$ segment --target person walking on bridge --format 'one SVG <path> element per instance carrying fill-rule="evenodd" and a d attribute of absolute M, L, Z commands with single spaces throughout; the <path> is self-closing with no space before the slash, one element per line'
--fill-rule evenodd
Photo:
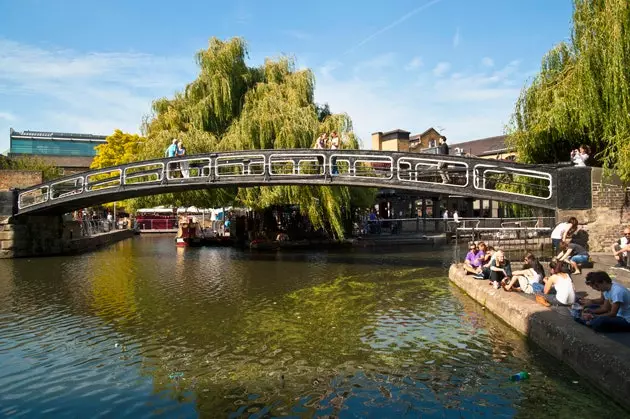
<path fill-rule="evenodd" d="M 445 162 L 438 162 L 437 169 L 442 179 L 442 184 L 446 184 L 450 182 L 450 178 L 447 169 L 449 165 Z M 446 137 L 442 135 L 439 140 L 438 155 L 449 155 L 449 147 L 446 143 Z"/>

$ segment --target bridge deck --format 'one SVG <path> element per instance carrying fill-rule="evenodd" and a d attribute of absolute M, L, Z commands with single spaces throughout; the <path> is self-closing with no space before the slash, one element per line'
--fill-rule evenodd
<path fill-rule="evenodd" d="M 403 189 L 498 200 L 546 208 L 562 207 L 558 194 L 558 184 L 578 176 L 588 186 L 590 195 L 590 171 L 539 165 L 525 165 L 511 162 L 454 156 L 357 150 L 256 150 L 205 154 L 137 162 L 77 174 L 52 181 L 18 192 L 15 214 L 46 212 L 63 212 L 122 199 L 170 192 L 233 186 L 241 187 L 273 185 L 335 185 Z M 581 206 L 590 208 L 590 200 Z"/>

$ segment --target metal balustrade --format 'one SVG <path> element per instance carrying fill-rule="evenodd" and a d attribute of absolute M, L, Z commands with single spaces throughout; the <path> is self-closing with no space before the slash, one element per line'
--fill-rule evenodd
<path fill-rule="evenodd" d="M 350 186 L 382 187 L 451 193 L 472 197 L 495 199 L 554 209 L 557 191 L 553 180 L 558 168 L 551 166 L 536 166 L 466 157 L 405 153 L 352 150 L 255 150 L 238 152 L 214 153 L 139 162 L 77 174 L 33 187 L 19 192 L 17 202 L 18 214 L 59 206 L 66 210 L 76 201 L 74 208 L 106 202 L 116 199 L 207 187 L 272 185 L 277 184 L 318 185 L 336 184 Z M 445 169 L 451 180 L 445 184 L 440 175 Z"/>

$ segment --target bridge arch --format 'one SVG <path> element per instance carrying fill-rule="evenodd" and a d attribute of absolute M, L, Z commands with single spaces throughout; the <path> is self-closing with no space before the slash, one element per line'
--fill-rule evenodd
<path fill-rule="evenodd" d="M 272 149 L 200 154 L 177 158 L 168 158 L 142 161 L 71 175 L 15 192 L 14 215 L 46 213 L 61 213 L 123 199 L 173 192 L 233 186 L 241 187 L 287 185 L 353 186 L 400 189 L 472 197 L 478 199 L 490 199 L 551 209 L 564 208 L 581 209 L 590 208 L 590 169 L 544 165 L 527 165 L 503 161 L 443 155 L 357 150 Z M 518 185 L 526 186 L 528 192 L 518 193 L 504 189 L 500 185 Z M 584 195 L 582 200 L 569 199 L 563 192 L 568 184 L 572 185 L 572 194 Z M 448 173 L 448 182 L 443 184 L 443 173 Z"/>

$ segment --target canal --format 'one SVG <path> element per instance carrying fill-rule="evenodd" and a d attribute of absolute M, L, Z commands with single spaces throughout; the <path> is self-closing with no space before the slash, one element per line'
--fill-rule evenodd
<path fill-rule="evenodd" d="M 0 260 L 0 416 L 50 417 L 248 417 L 257 418 L 278 416 L 301 417 L 449 418 L 472 417 L 596 417 L 605 410 L 609 417 L 626 417 L 627 413 L 540 349 L 532 345 L 449 283 L 446 269 L 452 258 L 452 250 L 412 247 L 276 253 L 255 253 L 228 248 L 177 249 L 171 237 L 136 237 L 96 252 L 72 257 Z M 527 370 L 530 380 L 510 383 L 510 375 Z"/>

